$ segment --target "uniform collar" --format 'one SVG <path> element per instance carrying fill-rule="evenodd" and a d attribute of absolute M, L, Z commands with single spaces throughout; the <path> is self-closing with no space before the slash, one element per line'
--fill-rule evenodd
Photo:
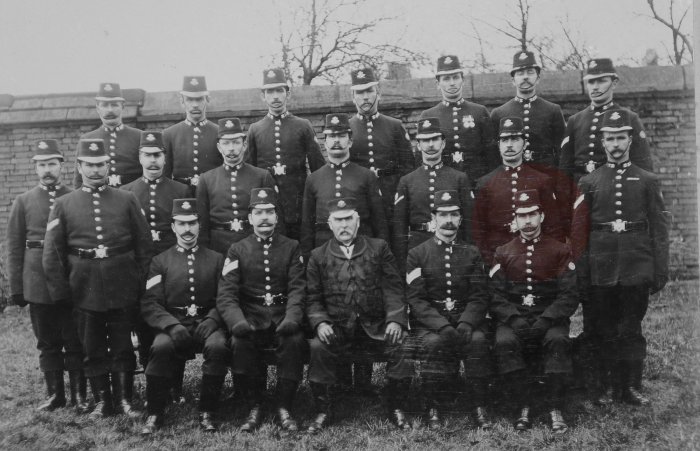
<path fill-rule="evenodd" d="M 504 168 L 506 172 L 512 172 L 510 171 L 518 172 L 522 170 L 523 165 L 522 163 L 516 167 L 512 167 L 507 165 L 503 165 Z"/>
<path fill-rule="evenodd" d="M 349 157 L 348 159 L 342 162 L 343 163 L 336 164 L 329 161 L 328 160 L 328 165 L 333 169 L 341 169 L 347 167 L 350 163 Z"/>
<path fill-rule="evenodd" d="M 614 103 L 615 102 L 611 100 L 610 102 L 604 105 L 600 106 L 596 106 L 592 103 L 591 102 L 590 109 L 592 111 L 605 111 L 612 107 Z"/>
<path fill-rule="evenodd" d="M 522 244 L 530 245 L 531 244 L 535 244 L 540 242 L 542 238 L 542 234 L 540 234 L 540 235 L 532 240 L 528 240 L 524 238 L 521 235 L 519 238 Z"/>
<path fill-rule="evenodd" d="M 186 249 L 180 246 L 181 245 L 176 245 L 176 248 L 177 252 L 189 254 L 193 254 L 197 252 L 199 249 L 199 245 L 195 245 L 195 246 L 189 249 Z"/>
<path fill-rule="evenodd" d="M 61 183 L 59 182 L 55 183 L 57 184 L 51 185 L 47 185 L 49 186 L 40 183 L 39 186 L 42 190 L 47 191 L 55 191 L 61 187 Z"/>
<path fill-rule="evenodd" d="M 447 107 L 451 107 L 449 106 L 456 107 L 461 106 L 467 101 L 463 98 L 460 98 L 458 101 L 454 102 L 450 102 L 446 100 L 442 100 L 442 104 Z"/>
<path fill-rule="evenodd" d="M 162 182 L 163 178 L 162 175 L 154 180 L 151 180 L 145 177 L 142 177 L 143 182 L 149 185 L 154 184 L 159 184 Z"/>
<path fill-rule="evenodd" d="M 632 162 L 628 160 L 628 161 L 618 164 L 610 162 L 607 162 L 606 165 L 608 168 L 617 169 L 625 169 L 631 166 Z"/>
<path fill-rule="evenodd" d="M 231 171 L 231 172 L 240 170 L 244 162 L 243 161 L 235 165 L 230 165 L 226 163 L 223 164 L 226 169 L 226 170 Z"/>
<path fill-rule="evenodd" d="M 531 103 L 537 100 L 538 96 L 536 95 L 533 96 L 529 98 L 522 98 L 516 95 L 514 98 L 514 100 L 520 103 Z"/>
<path fill-rule="evenodd" d="M 206 125 L 207 120 L 205 119 L 199 122 L 195 123 L 192 122 L 187 119 L 186 118 L 184 122 L 188 125 L 194 127 L 202 127 Z"/>
<path fill-rule="evenodd" d="M 430 166 L 426 164 L 423 163 L 422 166 L 424 170 L 428 171 L 432 171 L 441 169 L 443 166 L 444 165 L 442 161 L 440 161 L 440 162 L 432 166 Z"/>
<path fill-rule="evenodd" d="M 105 132 L 112 133 L 117 132 L 123 130 L 124 126 L 123 124 L 119 124 L 118 126 L 114 127 L 108 127 L 103 125 L 103 128 Z"/>
<path fill-rule="evenodd" d="M 272 120 L 279 120 L 287 118 L 290 114 L 290 112 L 288 111 L 286 111 L 280 115 L 275 115 L 269 112 L 265 115 Z"/>
<path fill-rule="evenodd" d="M 372 115 L 364 115 L 358 112 L 356 115 L 359 119 L 366 121 L 376 120 L 379 116 L 380 113 L 378 112 Z"/>
<path fill-rule="evenodd" d="M 456 244 L 457 240 L 456 236 L 452 241 L 448 242 L 446 242 L 440 239 L 436 236 L 433 237 L 433 238 L 437 245 L 440 246 L 444 246 L 446 247 L 448 252 L 452 252 L 451 251 L 452 246 Z"/>
<path fill-rule="evenodd" d="M 89 193 L 101 192 L 105 191 L 108 187 L 108 184 L 104 184 L 99 187 L 95 189 L 88 187 L 83 185 L 81 188 L 82 191 Z"/>
<path fill-rule="evenodd" d="M 255 240 L 259 243 L 263 244 L 264 245 L 270 245 L 272 242 L 274 238 L 274 233 L 267 238 L 263 238 L 255 234 L 252 234 L 255 236 Z"/>

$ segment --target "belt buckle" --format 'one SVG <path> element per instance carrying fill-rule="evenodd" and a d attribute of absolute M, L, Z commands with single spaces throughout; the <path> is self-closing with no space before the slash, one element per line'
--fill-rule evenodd
<path fill-rule="evenodd" d="M 161 241 L 160 232 L 160 231 L 155 230 L 151 230 L 152 241 L 155 242 Z"/>
<path fill-rule="evenodd" d="M 529 294 L 522 296 L 522 301 L 523 299 L 522 305 L 526 306 L 531 307 L 535 305 L 535 298 L 533 294 Z"/>
<path fill-rule="evenodd" d="M 447 311 L 451 311 L 453 310 L 455 306 L 455 302 L 453 299 L 449 298 L 447 298 L 444 302 L 445 307 Z"/>
<path fill-rule="evenodd" d="M 108 176 L 108 184 L 111 186 L 116 187 L 121 185 L 121 176 L 118 174 L 112 174 Z"/>
<path fill-rule="evenodd" d="M 271 306 L 273 303 L 273 296 L 270 294 L 272 293 L 266 293 L 264 296 L 264 304 L 267 306 Z"/>
<path fill-rule="evenodd" d="M 197 315 L 198 308 L 196 304 L 191 304 L 190 306 L 186 307 L 186 316 L 191 317 L 196 317 Z"/>
<path fill-rule="evenodd" d="M 199 176 L 197 173 L 190 178 L 190 185 L 193 186 L 197 186 L 199 181 Z"/>
<path fill-rule="evenodd" d="M 107 258 L 107 248 L 102 247 L 104 248 L 97 248 L 88 250 L 86 251 L 94 253 L 94 258 L 96 259 L 100 259 Z"/>
<path fill-rule="evenodd" d="M 237 219 L 232 220 L 230 224 L 230 230 L 233 231 L 238 232 L 242 230 L 243 228 L 242 222 L 239 219 L 235 218 Z"/>
<path fill-rule="evenodd" d="M 280 163 L 276 163 L 276 164 L 273 168 L 274 175 L 286 175 L 286 165 L 281 165 Z"/>
<path fill-rule="evenodd" d="M 591 173 L 596 170 L 595 162 L 591 160 L 590 160 L 586 163 L 585 168 L 585 169 L 587 173 Z"/>
<path fill-rule="evenodd" d="M 457 152 L 453 152 L 451 156 L 452 156 L 453 163 L 461 163 L 464 159 L 462 150 Z"/>
<path fill-rule="evenodd" d="M 628 221 L 619 220 L 621 219 L 617 219 L 611 223 L 613 232 L 618 233 L 625 232 L 626 230 L 626 222 Z"/>

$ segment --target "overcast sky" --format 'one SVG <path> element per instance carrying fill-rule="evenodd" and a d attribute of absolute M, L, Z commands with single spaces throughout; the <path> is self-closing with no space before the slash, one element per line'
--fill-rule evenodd
<path fill-rule="evenodd" d="M 183 75 L 206 75 L 210 90 L 258 87 L 261 81 L 261 73 L 270 63 L 270 57 L 276 50 L 278 20 L 272 0 L 174 0 L 170 1 L 118 0 L 109 2 L 102 0 L 0 0 L 0 93 L 18 95 L 94 91 L 100 82 L 119 82 L 123 88 L 141 88 L 151 92 L 179 90 Z M 572 30 L 595 56 L 610 56 L 618 63 L 641 59 L 647 49 L 655 48 L 666 65 L 664 43 L 670 47 L 670 31 L 639 14 L 649 14 L 645 0 L 532 0 L 530 29 L 533 35 L 551 35 L 558 31 L 558 20 L 567 17 Z M 477 19 L 501 26 L 506 17 L 514 17 L 516 0 L 371 0 L 354 18 L 390 15 L 399 17 L 380 31 L 382 36 L 393 42 L 401 35 L 403 46 L 432 55 L 451 53 L 465 57 L 473 54 L 476 46 L 470 21 Z M 488 42 L 486 52 L 491 62 L 507 67 L 515 50 L 512 42 L 476 21 L 483 38 Z M 414 76 L 430 76 L 429 72 L 414 71 Z M 676 0 L 687 5 L 691 0 Z M 665 5 L 670 0 L 656 0 Z"/>

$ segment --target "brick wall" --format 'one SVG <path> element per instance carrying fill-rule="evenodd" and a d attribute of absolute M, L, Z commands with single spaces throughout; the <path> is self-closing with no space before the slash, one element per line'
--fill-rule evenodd
<path fill-rule="evenodd" d="M 621 80 L 616 92 L 616 102 L 637 111 L 644 123 L 653 153 L 655 170 L 660 175 L 667 206 L 674 218 L 671 234 L 671 264 L 674 277 L 695 278 L 698 274 L 697 182 L 693 66 L 670 67 L 618 68 Z M 15 196 L 33 186 L 37 181 L 30 161 L 33 141 L 44 138 L 57 138 L 67 159 L 64 181 L 69 182 L 72 178 L 74 148 L 80 135 L 97 127 L 100 122 L 94 109 L 94 93 L 78 93 L 16 97 L 0 94 L 0 186 L 5 187 L 0 192 L 0 233 L 4 236 L 9 209 Z M 379 107 L 383 113 L 402 119 L 409 130 L 413 130 L 420 112 L 438 101 L 439 95 L 433 79 L 409 79 L 381 82 L 382 99 Z M 176 91 L 147 93 L 139 89 L 126 89 L 124 93 L 127 101 L 123 122 L 141 129 L 162 129 L 181 120 L 183 116 Z M 295 114 L 308 118 L 320 133 L 324 115 L 330 112 L 354 112 L 348 85 L 294 88 L 290 108 Z M 264 115 L 265 109 L 257 89 L 212 91 L 208 117 L 213 120 L 224 117 L 238 116 L 246 127 Z M 539 92 L 545 98 L 561 105 L 566 117 L 588 105 L 580 71 L 544 73 Z M 514 94 L 508 73 L 468 75 L 465 80 L 464 96 L 492 109 L 503 103 Z"/>

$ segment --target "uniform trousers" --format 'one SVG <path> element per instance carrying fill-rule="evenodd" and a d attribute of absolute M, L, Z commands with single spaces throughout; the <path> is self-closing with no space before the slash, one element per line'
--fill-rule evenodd
<path fill-rule="evenodd" d="M 94 311 L 78 308 L 74 309 L 74 316 L 77 326 L 78 333 L 84 354 L 84 369 L 86 377 L 94 377 L 104 375 L 113 372 L 126 372 L 135 370 L 136 363 L 131 334 L 139 311 L 138 307 L 121 308 L 104 311 Z"/>
<path fill-rule="evenodd" d="M 37 348 L 40 352 L 39 359 L 40 368 L 43 372 L 56 371 L 73 371 L 82 370 L 83 352 L 77 330 L 76 324 L 73 318 L 73 304 L 39 304 L 29 303 L 29 309 L 32 326 L 37 342 Z"/>
<path fill-rule="evenodd" d="M 266 377 L 266 366 L 263 354 L 267 349 L 273 349 L 276 360 L 277 372 L 277 377 L 281 379 L 288 379 L 298 382 L 302 380 L 304 363 L 308 356 L 308 343 L 301 331 L 287 336 L 282 336 L 275 333 L 274 324 L 266 330 L 256 331 L 246 337 L 231 336 L 230 343 L 233 358 L 232 363 L 232 373 L 250 376 Z"/>
<path fill-rule="evenodd" d="M 567 374 L 572 372 L 572 341 L 569 337 L 569 324 L 567 320 L 565 324 L 556 323 L 545 332 L 544 336 L 535 334 L 530 329 L 514 330 L 509 326 L 504 324 L 497 325 L 494 352 L 496 358 L 499 374 L 506 374 L 527 368 L 538 369 L 541 362 L 545 374 Z M 536 318 L 532 318 L 531 326 Z"/>

